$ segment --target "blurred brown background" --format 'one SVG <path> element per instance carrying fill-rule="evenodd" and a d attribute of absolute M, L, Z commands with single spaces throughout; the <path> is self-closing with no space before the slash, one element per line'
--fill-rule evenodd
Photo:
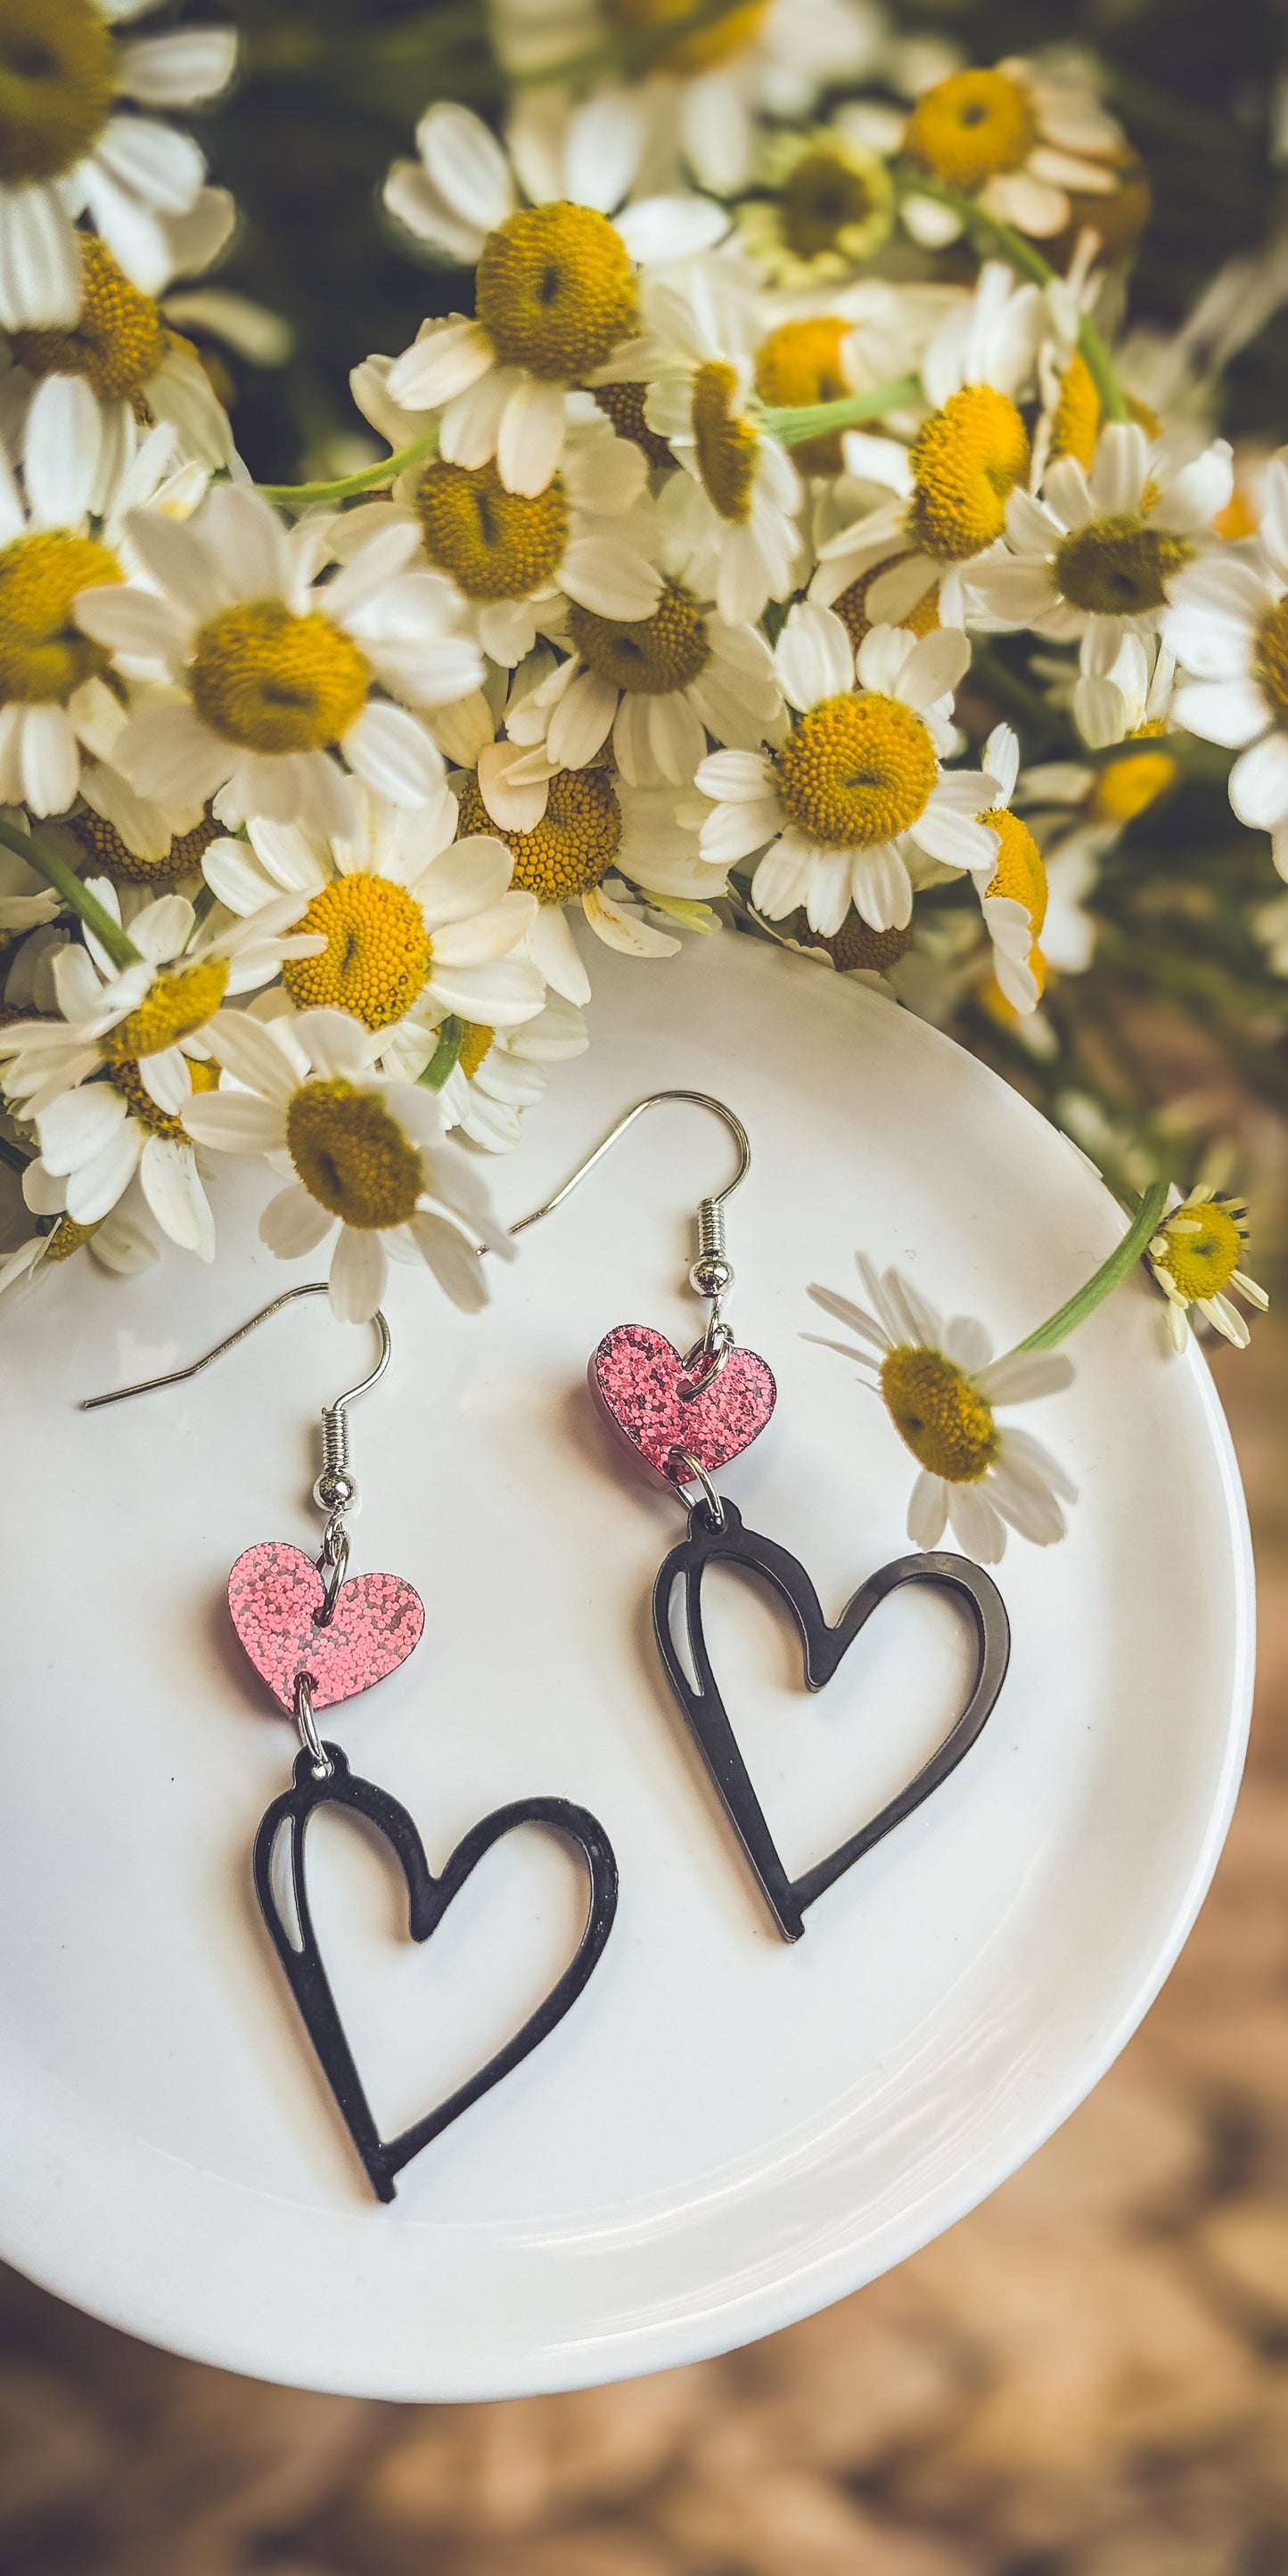
<path fill-rule="evenodd" d="M 1249 1775 L 1215 1886 L 1176 1972 L 1125 2056 L 1063 2131 L 989 2203 L 901 2270 L 825 2314 L 729 2359 L 581 2395 L 469 2408 L 392 2407 L 281 2391 L 166 2357 L 85 2319 L 11 2274 L 0 2273 L 0 2567 L 6 2576 L 626 2576 L 1273 2576 L 1288 2568 L 1288 1512 L 1284 1497 L 1288 1328 L 1259 1327 L 1251 1352 L 1214 1360 L 1249 1487 L 1261 1587 L 1260 1688 Z"/>

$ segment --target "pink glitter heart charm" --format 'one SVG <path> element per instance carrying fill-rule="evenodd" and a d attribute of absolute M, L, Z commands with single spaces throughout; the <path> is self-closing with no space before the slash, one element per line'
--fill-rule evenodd
<path fill-rule="evenodd" d="M 652 1468 L 672 1482 L 666 1464 L 674 1448 L 685 1447 L 709 1473 L 741 1454 L 767 1425 L 776 1401 L 775 1380 L 766 1362 L 750 1350 L 735 1346 L 717 1377 L 704 1393 L 685 1402 L 680 1390 L 688 1379 L 684 1361 L 663 1334 L 645 1326 L 625 1325 L 612 1329 L 596 1348 L 589 1366 L 590 1385 L 609 1417 Z"/>
<path fill-rule="evenodd" d="M 310 1675 L 314 1710 L 321 1710 L 350 1698 L 395 1671 L 417 1645 L 424 1627 L 424 1608 L 414 1588 L 401 1578 L 380 1572 L 350 1578 L 339 1586 L 332 1621 L 321 1627 L 314 1618 L 324 1599 L 324 1583 L 313 1561 L 296 1546 L 267 1541 L 245 1551 L 233 1566 L 228 1585 L 229 1608 L 237 1634 L 251 1661 L 284 1711 L 294 1713 L 296 1678 L 302 1671 Z"/>

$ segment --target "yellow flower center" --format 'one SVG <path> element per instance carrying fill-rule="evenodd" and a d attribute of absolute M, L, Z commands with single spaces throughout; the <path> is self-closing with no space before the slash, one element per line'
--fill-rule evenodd
<path fill-rule="evenodd" d="M 112 1067 L 161 1051 L 199 1033 L 223 1000 L 230 973 L 227 959 L 212 957 L 160 974 L 150 986 L 142 1002 L 99 1039 L 99 1054 Z"/>
<path fill-rule="evenodd" d="M 1007 898 L 1019 902 L 1027 913 L 1035 939 L 1039 937 L 1045 920 L 1048 898 L 1046 871 L 1035 840 L 1022 820 L 1007 809 L 1001 808 L 984 811 L 977 819 L 1000 834 L 995 874 L 986 887 L 986 896 Z"/>
<path fill-rule="evenodd" d="M 471 777 L 460 792 L 460 836 L 483 832 L 503 840 L 514 858 L 513 884 L 545 904 L 561 904 L 600 884 L 616 858 L 622 835 L 622 818 L 611 774 L 601 767 L 556 773 L 550 782 L 545 816 L 530 832 L 499 828 L 488 814 L 475 780 Z"/>
<path fill-rule="evenodd" d="M 1079 609 L 1101 615 L 1132 616 L 1156 610 L 1166 604 L 1166 583 L 1192 558 L 1193 548 L 1184 536 L 1150 525 L 1142 512 L 1124 512 L 1095 519 L 1071 531 L 1060 541 L 1055 558 L 1055 579 L 1066 600 Z"/>
<path fill-rule="evenodd" d="M 191 697 L 198 713 L 216 734 L 241 748 L 264 754 L 318 750 L 340 738 L 363 710 L 370 676 L 365 658 L 349 637 L 318 612 L 296 615 L 280 600 L 270 598 L 238 604 L 219 612 L 198 630 L 190 674 Z"/>
<path fill-rule="evenodd" d="M 1029 95 L 1015 80 L 999 70 L 969 69 L 950 75 L 926 91 L 914 107 L 905 135 L 905 149 L 943 182 L 955 188 L 974 189 L 991 177 L 1021 168 L 1038 139 L 1037 117 Z"/>
<path fill-rule="evenodd" d="M 624 381 L 593 388 L 592 398 L 596 406 L 611 423 L 617 435 L 641 449 L 652 467 L 670 468 L 675 462 L 668 441 L 650 428 L 645 417 L 644 406 L 648 388 L 642 381 Z"/>
<path fill-rule="evenodd" d="M 1072 455 L 1085 469 L 1091 466 L 1102 419 L 1101 408 L 1094 381 L 1080 352 L 1076 351 L 1061 379 L 1060 392 L 1052 421 L 1051 456 Z M 1150 407 L 1136 397 L 1128 394 L 1127 405 L 1131 420 L 1144 428 L 1151 440 L 1160 437 L 1162 423 Z"/>
<path fill-rule="evenodd" d="M 922 720 L 899 701 L 877 694 L 848 693 L 824 700 L 801 718 L 776 758 L 777 783 L 789 821 L 824 846 L 858 848 L 883 844 L 907 828 L 923 811 L 938 776 L 934 747 Z"/>
<path fill-rule="evenodd" d="M 404 886 L 379 875 L 356 874 L 337 878 L 313 898 L 297 926 L 301 933 L 326 937 L 325 952 L 284 962 L 282 982 L 298 1010 L 325 1007 L 345 1010 L 375 1032 L 401 1019 L 422 990 L 429 972 L 432 950 L 420 907 Z"/>
<path fill-rule="evenodd" d="M 832 604 L 833 613 L 841 618 L 856 650 L 871 630 L 873 622 L 867 612 L 867 597 L 870 586 L 900 558 L 891 556 L 872 566 L 858 577 Z M 903 629 L 921 638 L 939 625 L 937 586 L 932 584 L 911 609 L 907 610 L 899 621 Z"/>
<path fill-rule="evenodd" d="M 80 590 L 124 579 L 114 553 L 96 540 L 56 529 L 21 535 L 0 551 L 0 703 L 66 702 L 87 679 L 109 668 L 110 654 L 79 631 L 74 622 L 73 605 Z"/>
<path fill-rule="evenodd" d="M 713 68 L 734 57 L 758 37 L 769 6 L 769 0 L 742 0 L 742 4 L 722 12 L 714 22 L 649 54 L 649 66 L 691 77 Z M 609 15 L 619 28 L 628 33 L 665 28 L 670 21 L 692 16 L 692 0 L 609 0 Z"/>
<path fill-rule="evenodd" d="M 490 1049 L 495 1036 L 494 1027 L 465 1019 L 462 1024 L 462 1039 L 458 1060 L 459 1068 L 467 1079 L 472 1079 L 480 1068 Z"/>
<path fill-rule="evenodd" d="M 853 326 L 838 315 L 788 321 L 773 331 L 759 350 L 756 361 L 756 392 L 771 407 L 801 407 L 840 399 L 853 390 L 841 369 L 840 349 Z M 842 461 L 841 433 L 835 431 L 795 445 L 793 459 L 805 473 L 830 474 L 840 472 Z"/>
<path fill-rule="evenodd" d="M 0 170 L 7 185 L 46 181 L 70 171 L 93 148 L 108 117 L 116 87 L 110 30 L 91 0 L 5 0 L 0 19 Z"/>
<path fill-rule="evenodd" d="M 1003 533 L 1006 499 L 1029 466 L 1029 440 L 1021 415 L 1009 398 L 983 383 L 963 387 L 922 427 L 909 455 L 917 487 L 910 510 L 909 530 L 917 546 L 936 559 L 955 563 L 971 558 Z"/>
<path fill-rule="evenodd" d="M 1170 753 L 1131 754 L 1107 763 L 1098 776 L 1089 802 L 1092 821 L 1127 823 L 1140 814 L 1175 782 L 1179 764 Z M 1147 731 L 1163 733 L 1161 719 L 1148 728 L 1137 728 L 1136 739 Z"/>
<path fill-rule="evenodd" d="M 690 685 L 706 666 L 711 653 L 704 619 L 690 593 L 677 583 L 665 580 L 657 610 L 639 621 L 613 621 L 575 604 L 569 614 L 569 634 L 575 648 L 593 672 L 625 692 L 662 696 Z"/>
<path fill-rule="evenodd" d="M 81 1224 L 64 1214 L 58 1218 L 47 1238 L 40 1258 L 43 1263 L 62 1263 L 89 1242 L 103 1220 Z"/>
<path fill-rule="evenodd" d="M 1187 1300 L 1207 1299 L 1220 1293 L 1228 1284 L 1242 1257 L 1243 1239 L 1237 1223 L 1220 1202 L 1215 1201 L 1179 1208 L 1160 1230 L 1167 1248 L 1157 1260 Z"/>
<path fill-rule="evenodd" d="M 152 1098 L 142 1080 L 137 1060 L 127 1060 L 112 1063 L 108 1077 L 111 1085 L 127 1102 L 132 1113 L 148 1133 L 176 1143 L 188 1141 L 182 1117 L 162 1110 Z M 219 1068 L 212 1062 L 189 1059 L 189 1069 L 193 1093 L 204 1092 L 218 1088 Z"/>
<path fill-rule="evenodd" d="M 743 524 L 750 518 L 759 438 L 750 420 L 731 409 L 739 383 L 734 366 L 722 361 L 708 361 L 694 372 L 691 414 L 697 464 L 704 489 L 717 512 L 732 523 Z"/>
<path fill-rule="evenodd" d="M 341 1078 L 309 1081 L 294 1093 L 286 1113 L 287 1146 L 302 1185 L 319 1204 L 357 1230 L 375 1230 L 397 1226 L 412 1217 L 424 1185 L 419 1154 L 379 1095 Z"/>
<path fill-rule="evenodd" d="M 538 496 L 513 495 L 503 487 L 495 461 L 470 469 L 436 459 L 423 475 L 416 498 L 426 550 L 432 562 L 451 577 L 467 596 L 479 599 L 521 599 L 548 581 L 562 558 L 569 528 L 565 485 L 557 475 Z"/>
<path fill-rule="evenodd" d="M 924 1468 L 951 1483 L 978 1482 L 996 1457 L 1000 1437 L 991 1407 L 967 1375 L 942 1353 L 919 1345 L 900 1345 L 887 1352 L 880 1369 L 881 1393 L 901 1439 Z"/>
<path fill-rule="evenodd" d="M 840 136 L 821 135 L 796 158 L 781 180 L 778 198 L 778 219 L 784 246 L 802 263 L 825 261 L 830 268 L 860 262 L 878 248 L 888 229 L 894 191 L 888 172 L 878 156 L 847 144 Z"/>
<path fill-rule="evenodd" d="M 1101 421 L 1100 401 L 1093 378 L 1081 354 L 1076 351 L 1060 380 L 1060 390 L 1051 429 L 1051 453 L 1053 457 L 1070 455 L 1085 468 L 1091 467 Z"/>
<path fill-rule="evenodd" d="M 850 912 L 838 933 L 828 936 L 811 931 L 805 914 L 802 910 L 793 920 L 791 935 L 803 945 L 826 950 L 839 972 L 866 971 L 884 973 L 907 953 L 913 942 L 913 924 L 885 931 L 875 931 L 856 913 Z"/>
<path fill-rule="evenodd" d="M 476 272 L 476 313 L 503 364 L 522 366 L 541 378 L 575 383 L 606 360 L 613 348 L 635 327 L 637 311 L 635 274 L 623 240 L 606 216 L 589 207 L 560 201 L 517 212 L 487 236 Z"/>
<path fill-rule="evenodd" d="M 1263 618 L 1258 632 L 1256 658 L 1257 674 L 1263 687 L 1283 716 L 1288 719 L 1288 597 L 1284 597 Z"/>
<path fill-rule="evenodd" d="M 166 329 L 156 302 L 128 281 L 97 236 L 81 233 L 82 309 L 75 327 L 69 330 L 46 328 L 20 329 L 10 337 L 15 360 L 32 376 L 79 375 L 103 401 L 137 396 L 160 364 L 168 346 Z"/>
<path fill-rule="evenodd" d="M 113 879 L 155 887 L 167 885 L 199 868 L 203 853 L 213 840 L 222 836 L 224 829 L 207 807 L 201 821 L 188 832 L 174 835 L 164 856 L 156 860 L 141 858 L 131 851 L 114 826 L 87 805 L 83 810 L 67 819 L 96 871 L 108 873 Z"/>

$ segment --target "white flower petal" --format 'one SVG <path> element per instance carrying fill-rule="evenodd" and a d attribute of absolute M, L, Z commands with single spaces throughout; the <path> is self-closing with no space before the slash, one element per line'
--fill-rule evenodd
<path fill-rule="evenodd" d="M 559 463 L 566 427 L 566 398 L 562 386 L 534 378 L 523 378 L 510 395 L 500 422 L 496 454 L 498 473 L 507 491 L 534 497 L 544 491 Z"/>
<path fill-rule="evenodd" d="M 785 697 L 802 713 L 825 697 L 845 693 L 854 686 L 854 654 L 846 627 L 831 610 L 803 601 L 790 610 L 774 654 L 776 670 Z"/>
<path fill-rule="evenodd" d="M 287 1259 L 299 1258 L 314 1250 L 326 1237 L 336 1222 L 333 1213 L 324 1208 L 298 1183 L 293 1183 L 272 1198 L 263 1210 L 259 1224 L 260 1238 L 276 1256 Z"/>
<path fill-rule="evenodd" d="M 1240 820 L 1252 828 L 1273 831 L 1288 820 L 1288 736 L 1277 731 L 1241 754 L 1230 772 L 1229 791 L 1231 807 Z"/>
<path fill-rule="evenodd" d="M 342 1229 L 330 1264 L 329 1284 L 331 1309 L 340 1320 L 355 1323 L 369 1322 L 379 1306 L 386 1287 L 388 1271 L 387 1256 L 378 1231 L 358 1230 L 345 1225 Z"/>

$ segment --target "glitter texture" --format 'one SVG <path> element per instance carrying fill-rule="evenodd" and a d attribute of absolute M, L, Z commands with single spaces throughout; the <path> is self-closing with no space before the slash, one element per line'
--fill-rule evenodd
<path fill-rule="evenodd" d="M 241 1644 L 283 1710 L 293 1715 L 296 1678 L 301 1672 L 310 1676 L 314 1710 L 325 1709 L 360 1693 L 398 1668 L 419 1641 L 424 1625 L 423 1604 L 410 1583 L 383 1572 L 348 1578 L 339 1588 L 332 1622 L 322 1627 L 315 1620 L 324 1598 L 324 1584 L 313 1560 L 289 1543 L 265 1542 L 244 1551 L 229 1575 L 229 1609 Z"/>
<path fill-rule="evenodd" d="M 713 1384 L 700 1396 L 686 1403 L 679 1391 L 687 1376 L 683 1360 L 664 1335 L 646 1326 L 626 1325 L 615 1328 L 599 1343 L 589 1365 L 590 1384 L 608 1416 L 653 1469 L 667 1477 L 667 1460 L 675 1446 L 687 1448 L 709 1473 L 742 1453 L 767 1425 L 777 1399 L 774 1378 L 766 1363 L 755 1352 L 736 1346 Z"/>

